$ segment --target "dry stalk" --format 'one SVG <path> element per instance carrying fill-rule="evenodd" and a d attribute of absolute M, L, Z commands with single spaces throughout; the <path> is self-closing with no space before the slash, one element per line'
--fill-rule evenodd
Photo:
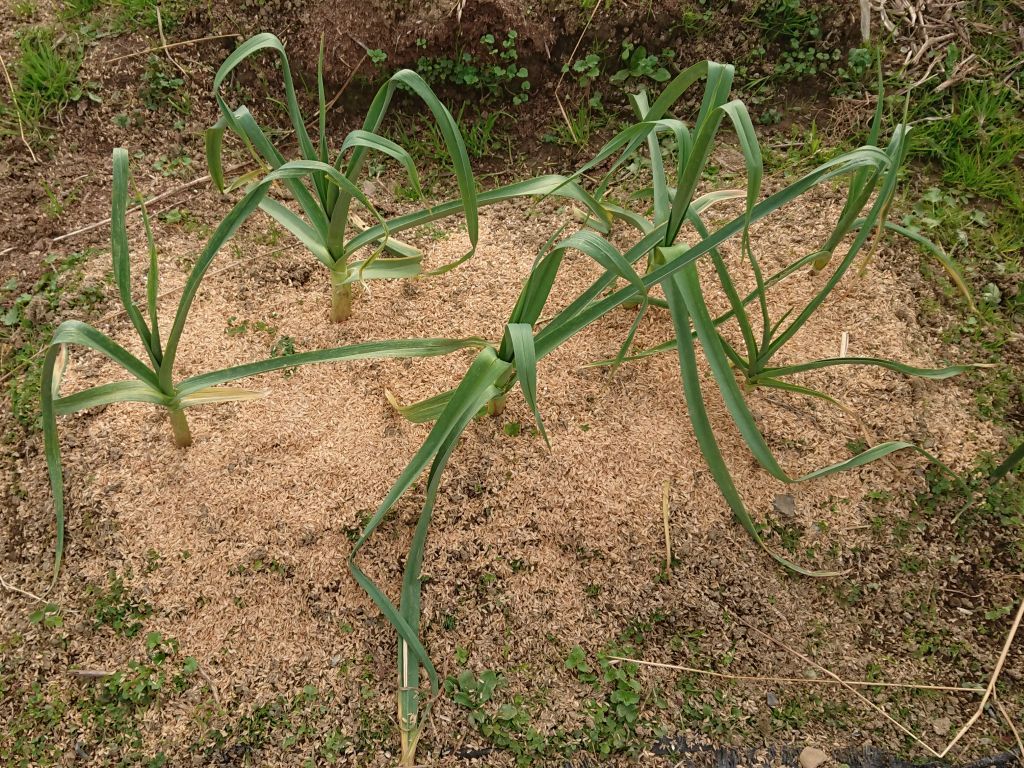
<path fill-rule="evenodd" d="M 774 637 L 739 619 L 740 622 L 760 636 L 774 643 L 798 658 L 822 672 L 848 690 L 858 699 L 882 716 L 902 732 L 922 747 L 930 754 L 935 757 L 941 757 L 940 754 L 903 724 L 892 717 L 876 704 L 859 692 L 856 688 L 845 681 L 826 668 Z"/>
<path fill-rule="evenodd" d="M 981 688 L 912 683 L 896 683 L 876 681 L 866 681 L 819 678 L 764 676 L 753 676 L 725 673 L 679 665 L 609 655 L 610 660 L 634 663 L 645 666 L 668 669 L 722 679 L 741 682 L 774 683 L 789 683 L 819 685 L 842 685 L 860 687 L 871 687 L 958 692 L 983 693 L 985 689 Z"/>
<path fill-rule="evenodd" d="M 143 203 L 147 206 L 188 190 L 212 179 L 209 175 L 205 175 L 153 197 Z M 57 243 L 86 233 L 107 225 L 112 221 L 109 217 L 53 238 L 52 242 Z M 247 167 L 251 163 L 247 161 L 229 168 L 225 172 L 232 172 Z M 127 213 L 133 213 L 141 210 L 141 206 L 137 205 L 128 209 Z"/>
<path fill-rule="evenodd" d="M 20 137 L 22 142 L 28 151 L 34 164 L 39 162 L 25 136 L 21 110 L 17 100 L 15 90 L 2 55 L 0 55 L 0 69 L 2 69 L 11 97 L 18 123 Z"/>
<path fill-rule="evenodd" d="M 559 94 L 559 90 L 565 77 L 566 72 L 563 70 L 555 86 L 554 92 L 560 112 L 564 120 L 575 143 L 579 144 L 579 139 L 565 109 Z M 567 63 L 571 63 L 577 52 L 588 29 L 596 15 L 597 11 L 601 4 L 595 1 L 593 9 L 573 49 L 568 58 Z"/>
<path fill-rule="evenodd" d="M 174 59 L 169 50 L 162 24 L 162 17 L 159 2 L 156 6 L 156 17 L 159 37 L 161 41 L 161 47 L 166 57 L 183 75 L 187 80 L 189 77 L 189 73 Z"/>
<path fill-rule="evenodd" d="M 981 716 L 990 699 L 994 700 L 1005 720 L 1010 721 L 995 695 L 995 688 L 1024 615 L 1024 600 L 1022 600 L 995 666 L 986 689 L 936 688 L 940 690 L 954 690 L 969 691 L 983 694 L 975 711 L 953 738 L 941 751 L 935 749 L 921 739 L 907 727 L 887 714 L 883 709 L 859 693 L 851 682 L 843 680 L 826 668 L 774 637 L 739 619 L 742 624 L 760 636 L 774 643 L 808 664 L 823 672 L 836 682 L 849 690 L 858 698 L 911 738 L 935 758 L 943 759 L 973 726 Z M 1011 722 L 1011 728 L 1020 745 L 1020 737 Z"/>
<path fill-rule="evenodd" d="M 131 53 L 122 55 L 103 61 L 102 64 L 108 64 L 153 53 L 192 45 L 204 42 L 230 38 L 237 38 L 237 34 L 225 34 L 219 35 L 206 36 L 148 48 Z"/>
<path fill-rule="evenodd" d="M 671 577 L 672 557 L 670 533 L 670 498 L 671 482 L 667 480 L 663 483 L 662 505 L 665 547 L 665 567 L 667 576 Z"/>
<path fill-rule="evenodd" d="M 0 584 L 4 589 L 14 593 L 16 593 L 29 598 L 37 602 L 46 603 L 47 601 L 35 594 L 17 587 L 5 581 L 1 575 L 0 578 Z"/>

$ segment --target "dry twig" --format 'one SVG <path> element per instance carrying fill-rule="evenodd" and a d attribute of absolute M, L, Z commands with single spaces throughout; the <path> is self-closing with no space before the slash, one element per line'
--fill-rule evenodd
<path fill-rule="evenodd" d="M 608 656 L 611 660 L 635 663 L 640 665 L 667 669 L 716 678 L 740 682 L 773 683 L 789 683 L 819 685 L 841 685 L 861 687 L 875 687 L 958 692 L 983 693 L 985 689 L 980 688 L 911 683 L 896 683 L 876 681 L 857 681 L 823 678 L 764 676 L 754 676 L 725 673 L 679 665 L 670 664 L 617 656 Z"/>
<path fill-rule="evenodd" d="M 169 50 L 162 24 L 162 17 L 159 2 L 155 7 L 158 32 L 161 42 L 163 51 L 167 58 L 183 75 L 187 80 L 190 74 L 174 59 Z"/>
<path fill-rule="evenodd" d="M 18 103 L 15 90 L 2 55 L 0 55 L 0 69 L 2 69 L 10 93 L 18 124 L 20 137 L 22 142 L 28 151 L 34 163 L 39 163 L 25 135 L 20 105 Z"/>

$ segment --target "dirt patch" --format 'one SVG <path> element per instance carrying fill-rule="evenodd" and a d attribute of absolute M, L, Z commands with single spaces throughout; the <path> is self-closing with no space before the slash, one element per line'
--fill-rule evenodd
<path fill-rule="evenodd" d="M 948 532 L 909 550 L 891 539 L 891 525 L 916 525 L 912 494 L 923 487 L 922 462 L 908 454 L 794 488 L 774 482 L 754 464 L 722 405 L 710 397 L 711 417 L 741 493 L 758 518 L 775 517 L 769 542 L 809 565 L 848 571 L 841 580 L 791 579 L 736 526 L 700 456 L 687 419 L 672 354 L 625 366 L 614 378 L 584 364 L 614 354 L 634 316 L 621 310 L 575 338 L 540 364 L 539 397 L 552 448 L 530 433 L 531 413 L 517 394 L 502 417 L 471 423 L 445 475 L 425 558 L 423 638 L 443 675 L 497 670 L 504 680 L 498 700 L 527 702 L 532 727 L 547 738 L 587 727 L 589 687 L 565 666 L 576 644 L 590 656 L 614 646 L 652 660 L 744 674 L 805 677 L 819 674 L 781 645 L 796 649 L 845 678 L 946 683 L 983 680 L 1003 638 L 981 618 L 993 603 L 1012 602 L 1017 576 L 1006 563 L 972 571 L 968 587 L 950 558 L 959 548 Z M 69 547 L 58 599 L 80 605 L 82 585 L 104 585 L 110 572 L 132 574 L 132 589 L 154 609 L 143 626 L 176 639 L 206 674 L 219 707 L 191 700 L 147 713 L 146 744 L 181 759 L 191 753 L 230 763 L 243 743 L 226 712 L 253 717 L 271 702 L 312 685 L 332 702 L 328 713 L 361 764 L 390 764 L 394 634 L 346 572 L 353 538 L 429 430 L 401 421 L 384 398 L 385 387 L 409 402 L 456 385 L 470 358 L 462 354 L 440 359 L 326 365 L 244 382 L 270 393 L 264 401 L 191 410 L 195 446 L 175 450 L 165 418 L 148 406 L 114 406 L 61 420 L 69 494 Z M 327 324 L 327 276 L 300 249 L 261 246 L 261 225 L 252 224 L 204 282 L 183 341 L 178 376 L 264 357 L 286 336 L 299 351 L 383 338 L 480 335 L 496 340 L 537 250 L 568 212 L 550 205 L 527 210 L 508 205 L 484 213 L 478 254 L 461 269 L 438 279 L 374 285 L 345 325 Z M 640 740 L 722 728 L 773 744 L 792 736 L 830 745 L 863 739 L 898 750 L 902 738 L 840 689 L 810 694 L 800 685 L 733 683 L 723 686 L 665 670 L 642 669 L 645 720 L 661 729 L 639 731 Z M 837 395 L 857 412 L 873 439 L 913 439 L 961 470 L 1000 439 L 963 406 L 969 392 L 956 382 L 920 383 L 877 369 L 830 369 L 799 381 Z M 886 246 L 863 278 L 851 276 L 789 348 L 793 361 L 837 354 L 842 333 L 850 333 L 850 352 L 936 366 L 956 353 L 936 345 L 914 322 L 915 299 L 897 267 L 914 252 L 899 242 Z M 776 392 L 753 394 L 753 408 L 782 464 L 796 474 L 845 458 L 863 428 L 833 406 Z M 111 670 L 131 658 L 133 644 L 69 614 L 65 646 L 28 665 L 29 677 L 65 690 L 64 666 Z M 834 193 L 825 190 L 753 234 L 768 271 L 817 246 L 841 208 Z M 16 474 L 23 494 L 15 514 L 37 531 L 4 576 L 28 585 L 45 579 L 47 494 L 43 457 L 30 449 Z M 362 564 L 394 597 L 418 508 L 413 493 L 363 552 Z M 420 754 L 432 764 L 482 740 L 450 698 L 441 696 Z M 875 692 L 918 732 L 937 743 L 932 721 L 966 716 L 970 699 L 962 693 L 930 698 Z M 174 292 L 201 241 L 163 225 L 163 290 Z M 464 253 L 469 244 L 456 222 L 421 234 L 431 266 Z M 578 253 L 568 258 L 551 299 L 553 308 L 563 305 L 600 273 Z M 65 391 L 121 377 L 103 361 L 75 352 Z M 802 272 L 772 292 L 774 312 L 807 299 L 825 277 Z M 647 347 L 672 335 L 668 315 L 652 311 L 642 323 L 637 341 Z M 675 563 L 666 578 L 661 493 L 668 480 Z M 270 741 L 252 749 L 261 765 L 295 764 L 289 748 Z M 136 352 L 127 322 L 111 317 L 101 327 Z M 971 740 L 970 753 L 991 753 L 993 742 Z M 1019 681 L 1024 660 L 1016 650 L 1008 665 Z M 968 595 L 966 604 L 947 604 L 945 589 Z M 161 321 L 168 324 L 175 298 L 161 303 Z M 738 272 L 742 261 L 736 246 L 724 254 Z M 977 738 L 1003 738 L 994 721 Z M 793 498 L 786 513 L 773 509 L 782 494 Z M 705 370 L 701 384 L 711 393 L 716 385 Z"/>

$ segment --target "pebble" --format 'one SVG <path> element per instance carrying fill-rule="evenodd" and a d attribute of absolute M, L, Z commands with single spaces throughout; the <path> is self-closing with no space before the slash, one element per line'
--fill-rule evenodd
<path fill-rule="evenodd" d="M 793 496 L 789 494 L 779 494 L 774 497 L 773 504 L 773 509 L 775 513 L 783 517 L 790 518 L 795 517 L 795 500 Z"/>
<path fill-rule="evenodd" d="M 798 759 L 801 768 L 816 768 L 830 760 L 830 756 L 825 752 L 819 749 L 812 747 L 805 747 L 801 752 Z"/>
<path fill-rule="evenodd" d="M 778 708 L 780 705 L 780 701 L 777 695 L 773 691 L 768 691 L 766 697 L 766 702 L 769 708 L 774 709 Z"/>

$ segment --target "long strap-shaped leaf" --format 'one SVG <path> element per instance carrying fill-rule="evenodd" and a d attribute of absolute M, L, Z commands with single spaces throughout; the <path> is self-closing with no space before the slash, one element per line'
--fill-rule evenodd
<path fill-rule="evenodd" d="M 672 273 L 662 284 L 669 306 L 678 342 L 677 346 L 682 383 L 688 414 L 701 452 L 721 493 L 738 521 L 756 543 L 784 567 L 806 575 L 819 576 L 838 575 L 833 572 L 814 572 L 804 568 L 773 551 L 766 546 L 736 487 L 720 450 L 707 414 L 701 389 L 693 341 L 690 332 L 690 318 L 682 293 L 682 275 Z M 678 260 L 682 256 L 673 256 L 670 260 Z"/>
<path fill-rule="evenodd" d="M 488 387 L 486 373 L 477 388 L 472 390 L 459 387 L 454 393 L 450 409 L 446 408 L 451 424 L 433 459 L 428 477 L 424 503 L 413 537 L 404 569 L 399 611 L 401 616 L 418 638 L 421 615 L 422 563 L 426 540 L 443 471 L 466 425 L 500 389 L 492 383 Z M 423 718 L 418 714 L 419 694 L 419 668 L 421 664 L 427 669 L 432 692 L 437 693 L 439 682 L 429 660 L 418 656 L 413 650 L 408 639 L 399 632 L 398 645 L 398 677 L 399 725 L 403 732 L 403 751 L 414 754 Z M 446 420 L 443 414 L 438 426 Z"/>
<path fill-rule="evenodd" d="M 297 138 L 303 158 L 317 161 L 319 157 L 305 127 L 305 122 L 300 109 L 287 55 L 283 44 L 275 35 L 263 33 L 254 36 L 234 50 L 222 64 L 215 76 L 213 84 L 213 93 L 225 124 L 244 138 L 246 133 L 237 123 L 235 115 L 221 95 L 224 82 L 234 69 L 250 56 L 260 51 L 269 50 L 277 54 L 280 61 L 288 114 Z M 216 150 L 213 156 L 219 167 L 220 159 L 219 133 L 223 133 L 223 126 L 219 123 L 207 133 L 207 148 Z M 313 176 L 322 207 L 326 207 L 327 197 L 327 186 L 322 176 Z M 215 139 L 211 137 L 210 132 L 218 134 Z"/>
<path fill-rule="evenodd" d="M 791 477 L 780 465 L 764 439 L 746 402 L 721 346 L 721 340 L 708 311 L 701 291 L 696 267 L 691 263 L 673 277 L 673 289 L 682 300 L 712 371 L 730 415 L 755 458 L 773 477 L 787 483 L 802 482 L 856 467 L 896 451 L 911 449 L 931 459 L 931 455 L 912 444 L 902 441 L 892 441 L 877 445 L 849 459 L 798 477 Z M 686 332 L 687 342 L 692 344 L 690 333 Z"/>
<path fill-rule="evenodd" d="M 533 414 L 539 431 L 545 442 L 550 449 L 550 444 L 539 408 L 537 396 L 537 363 L 532 330 L 530 325 L 523 323 L 511 323 L 505 328 L 513 351 L 516 375 L 525 399 Z"/>
<path fill-rule="evenodd" d="M 113 151 L 113 176 L 111 214 L 111 247 L 114 279 L 118 289 L 120 299 L 126 313 L 139 336 L 154 368 L 160 364 L 161 351 L 158 344 L 154 345 L 153 335 L 132 297 L 131 286 L 130 252 L 126 228 L 126 216 L 129 182 L 129 158 L 127 150 L 116 147 Z"/>
<path fill-rule="evenodd" d="M 595 216 L 597 229 L 607 232 L 609 228 L 609 216 L 600 203 L 578 185 L 559 175 L 545 175 L 480 193 L 476 202 L 479 207 L 527 196 L 545 198 L 551 196 L 564 198 L 582 204 Z M 389 219 L 385 225 L 376 225 L 368 228 L 356 235 L 346 244 L 345 252 L 346 257 L 357 250 L 386 238 L 388 234 L 395 234 L 458 213 L 463 207 L 462 201 L 454 200 L 420 211 Z M 434 270 L 429 274 L 440 274 L 454 268 L 464 261 L 465 257 L 460 258 Z"/>
<path fill-rule="evenodd" d="M 807 321 L 810 317 L 827 298 L 852 264 L 871 233 L 871 229 L 879 222 L 884 220 L 884 214 L 895 191 L 906 132 L 905 126 L 900 125 L 895 128 L 892 140 L 886 151 L 886 163 L 882 168 L 884 172 L 882 185 L 866 219 L 866 224 L 859 229 L 843 260 L 828 279 L 825 284 L 790 324 L 786 329 L 776 334 L 770 343 L 763 349 L 757 362 L 757 367 L 764 365 L 778 349 L 782 347 Z"/>
<path fill-rule="evenodd" d="M 648 289 L 737 234 L 746 226 L 763 218 L 815 186 L 837 176 L 852 172 L 865 165 L 888 164 L 888 158 L 882 151 L 874 148 L 862 147 L 826 163 L 790 185 L 757 204 L 748 216 L 744 214 L 733 219 L 710 236 L 691 246 L 669 246 L 662 249 L 667 262 L 642 278 L 644 284 Z M 599 300 L 595 299 L 613 277 L 600 278 L 592 288 L 600 287 L 596 293 L 586 292 L 587 301 L 581 306 L 578 300 L 548 323 L 535 337 L 539 359 L 546 356 L 576 333 L 626 301 L 640 297 L 635 287 L 628 285 Z M 645 246 L 642 241 L 628 253 L 634 253 L 637 248 Z M 640 257 L 652 247 L 648 245 L 636 258 Z M 655 235 L 664 232 L 662 228 L 651 232 Z"/>
<path fill-rule="evenodd" d="M 118 344 L 92 326 L 78 320 L 69 320 L 62 323 L 56 330 L 51 338 L 50 345 L 74 344 L 86 347 L 98 352 L 119 365 L 142 382 L 159 391 L 163 391 L 155 374 L 140 360 Z"/>
<path fill-rule="evenodd" d="M 886 359 L 866 357 L 845 357 L 841 358 L 827 358 L 809 362 L 763 369 L 757 378 L 764 376 L 776 378 L 801 372 L 829 367 L 848 365 L 864 365 L 881 367 L 911 376 L 934 380 L 946 379 L 976 369 L 990 367 L 989 364 L 968 364 L 948 366 L 940 368 L 921 368 Z"/>
<path fill-rule="evenodd" d="M 241 136 L 263 159 L 272 170 L 276 170 L 287 162 L 286 158 L 282 155 L 267 136 L 246 107 L 241 106 L 234 113 L 234 129 L 241 132 Z M 283 179 L 284 184 L 317 231 L 325 243 L 327 239 L 328 227 L 328 216 L 321 201 L 305 187 L 306 178 Z M 223 174 L 219 166 L 214 164 L 212 158 L 216 157 L 208 147 L 207 155 L 212 177 L 220 191 L 225 189 Z M 324 175 L 315 173 L 308 176 L 310 180 Z M 307 158 L 301 158 L 314 161 L 320 158 Z"/>
<path fill-rule="evenodd" d="M 187 378 L 177 385 L 176 394 L 180 397 L 206 388 L 249 377 L 283 369 L 312 364 L 367 359 L 406 358 L 440 356 L 464 349 L 479 349 L 487 346 L 486 342 L 479 338 L 454 339 L 428 338 L 360 343 L 341 347 L 291 354 L 236 366 Z"/>
<path fill-rule="evenodd" d="M 442 136 L 447 152 L 451 158 L 460 193 L 461 206 L 466 218 L 467 230 L 471 246 L 470 254 L 464 257 L 463 261 L 471 256 L 478 240 L 479 232 L 477 193 L 466 146 L 455 119 L 422 78 L 415 72 L 405 69 L 397 72 L 380 88 L 369 108 L 363 127 L 365 133 L 378 134 L 395 89 L 402 87 L 409 89 L 421 99 L 432 114 Z M 343 228 L 347 222 L 348 195 L 341 194 L 331 213 L 334 235 L 330 240 L 340 242 L 343 234 L 336 231 L 339 227 Z M 356 146 L 346 169 L 347 178 L 354 181 L 360 171 L 367 152 L 367 146 Z"/>
<path fill-rule="evenodd" d="M 418 636 L 418 631 L 376 584 L 358 566 L 355 558 L 398 500 L 437 457 L 444 457 L 441 466 L 435 465 L 438 474 L 454 446 L 454 441 L 471 419 L 489 400 L 500 392 L 495 383 L 511 370 L 511 364 L 499 359 L 493 348 L 487 347 L 480 352 L 472 364 L 427 438 L 398 478 L 364 528 L 349 556 L 349 568 L 356 580 L 398 632 L 403 654 L 410 654 L 409 659 L 402 655 L 400 669 L 409 671 L 403 682 L 410 683 L 414 680 L 412 670 L 415 665 L 422 665 L 427 671 L 432 690 L 436 692 L 439 685 L 435 669 Z M 411 690 L 413 685 L 402 685 Z"/>

